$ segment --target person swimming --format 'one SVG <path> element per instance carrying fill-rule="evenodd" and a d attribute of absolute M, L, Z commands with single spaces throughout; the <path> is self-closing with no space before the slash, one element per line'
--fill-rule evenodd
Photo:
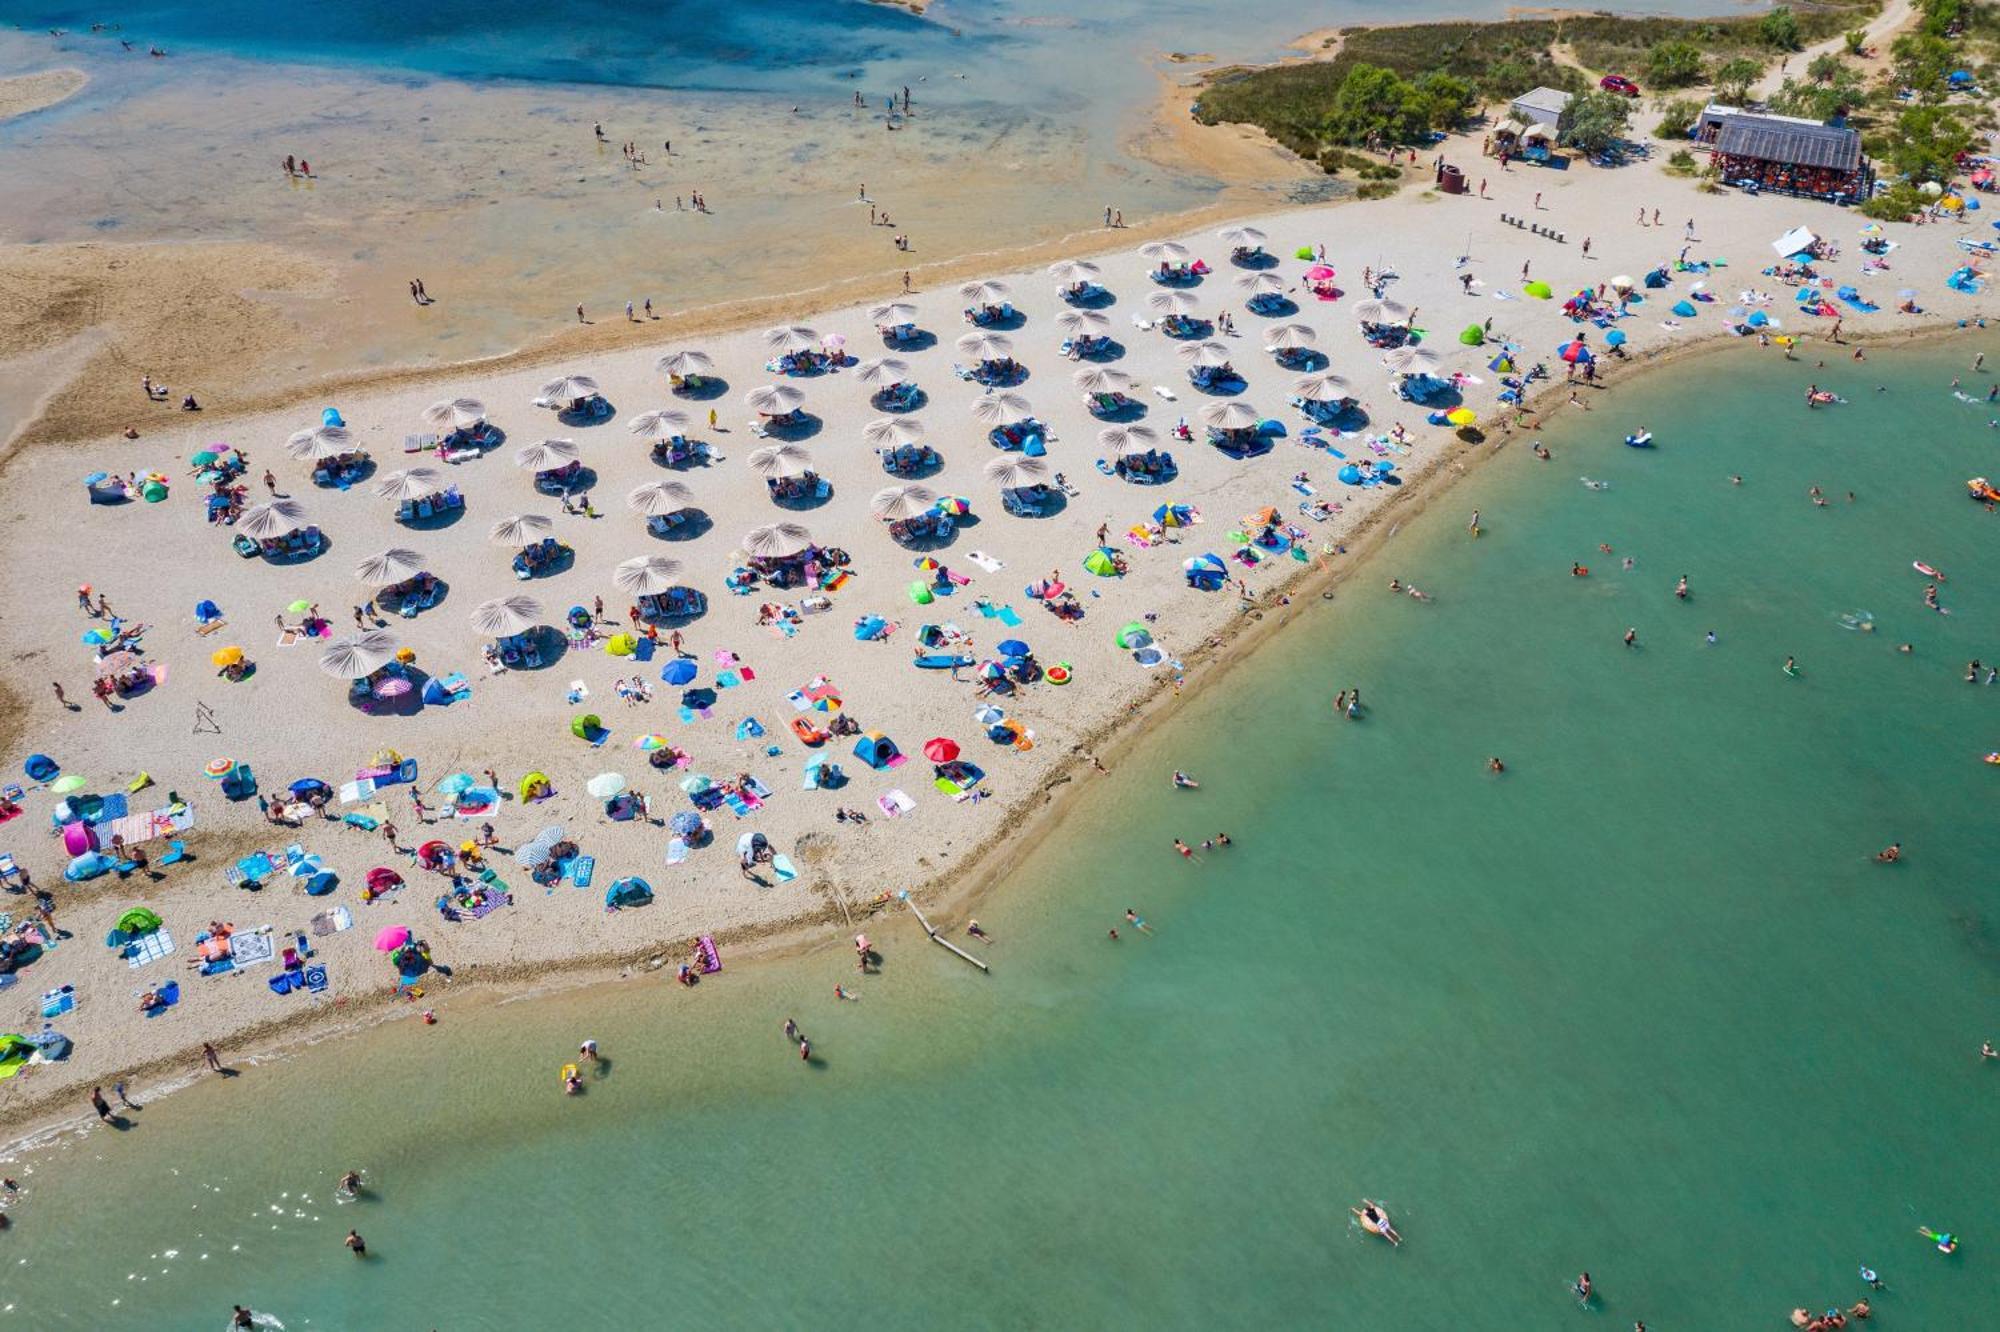
<path fill-rule="evenodd" d="M 1876 854 L 1875 859 L 1878 863 L 1895 863 L 1899 861 L 1901 856 L 1901 842 L 1896 842 Z"/>
<path fill-rule="evenodd" d="M 1580 1302 L 1587 1302 L 1591 1299 L 1594 1289 L 1589 1273 L 1585 1271 L 1580 1273 L 1572 1285 L 1572 1290 Z"/>
<path fill-rule="evenodd" d="M 1927 1226 L 1919 1226 L 1917 1233 L 1934 1242 L 1939 1252 L 1946 1254 L 1954 1254 L 1958 1245 L 1958 1238 L 1951 1233 L 1935 1231 Z"/>
<path fill-rule="evenodd" d="M 358 1197 L 362 1184 L 360 1172 L 350 1169 L 340 1179 L 337 1186 L 337 1192 L 341 1197 L 354 1198 Z"/>
<path fill-rule="evenodd" d="M 1178 789 L 1198 789 L 1199 783 L 1187 776 L 1184 772 L 1177 770 L 1173 773 L 1172 780 L 1173 786 Z"/>

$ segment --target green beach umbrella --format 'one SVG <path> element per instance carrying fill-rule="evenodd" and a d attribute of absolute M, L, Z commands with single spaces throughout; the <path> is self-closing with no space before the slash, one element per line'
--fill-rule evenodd
<path fill-rule="evenodd" d="M 193 466 L 208 466 L 218 461 L 220 455 L 211 450 L 202 450 L 192 455 L 190 461 Z"/>
<path fill-rule="evenodd" d="M 287 609 L 288 613 L 302 614 L 310 610 L 313 603 L 309 600 L 301 598 L 288 604 Z"/>
<path fill-rule="evenodd" d="M 57 794 L 66 794 L 80 789 L 87 784 L 87 779 L 77 774 L 69 774 L 60 777 L 52 785 L 50 789 Z"/>
<path fill-rule="evenodd" d="M 1484 332 L 1481 324 L 1475 323 L 1467 326 L 1459 336 L 1459 341 L 1463 344 L 1469 346 L 1480 346 L 1484 340 Z"/>
<path fill-rule="evenodd" d="M 1552 298 L 1552 290 L 1548 283 L 1538 280 L 1534 280 L 1525 284 L 1524 292 L 1533 299 L 1546 300 Z"/>
<path fill-rule="evenodd" d="M 1145 646 L 1152 641 L 1152 635 L 1142 622 L 1131 622 L 1121 628 L 1116 637 L 1116 643 L 1119 648 L 1130 650 Z"/>

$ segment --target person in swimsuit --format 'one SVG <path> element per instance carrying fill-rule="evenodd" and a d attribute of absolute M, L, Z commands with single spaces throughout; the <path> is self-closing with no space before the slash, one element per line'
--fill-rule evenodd
<path fill-rule="evenodd" d="M 1877 853 L 1875 858 L 1878 863 L 1895 863 L 1900 860 L 1901 852 L 1901 842 L 1897 842 Z"/>
<path fill-rule="evenodd" d="M 341 1177 L 336 1190 L 340 1195 L 350 1198 L 358 1197 L 361 1186 L 361 1174 L 357 1171 L 351 1169 Z"/>
<path fill-rule="evenodd" d="M 356 1230 L 350 1229 L 344 1241 L 345 1245 L 359 1258 L 366 1258 L 366 1243 Z"/>

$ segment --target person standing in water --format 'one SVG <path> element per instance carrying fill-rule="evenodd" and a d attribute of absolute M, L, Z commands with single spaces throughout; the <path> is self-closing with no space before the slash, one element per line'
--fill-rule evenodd
<path fill-rule="evenodd" d="M 1690 595 L 1688 577 L 1684 573 L 1678 580 L 1675 591 L 1676 598 L 1684 601 L 1688 599 Z"/>
<path fill-rule="evenodd" d="M 350 1229 L 343 1242 L 357 1258 L 365 1258 L 367 1254 L 365 1240 L 359 1235 L 358 1230 Z"/>

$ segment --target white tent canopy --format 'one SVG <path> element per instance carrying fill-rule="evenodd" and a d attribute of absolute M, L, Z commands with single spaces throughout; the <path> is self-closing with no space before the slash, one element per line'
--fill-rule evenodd
<path fill-rule="evenodd" d="M 1786 257 L 1810 249 L 1819 239 L 1808 227 L 1798 226 L 1787 232 L 1772 243 L 1772 247 L 1779 256 Z"/>

